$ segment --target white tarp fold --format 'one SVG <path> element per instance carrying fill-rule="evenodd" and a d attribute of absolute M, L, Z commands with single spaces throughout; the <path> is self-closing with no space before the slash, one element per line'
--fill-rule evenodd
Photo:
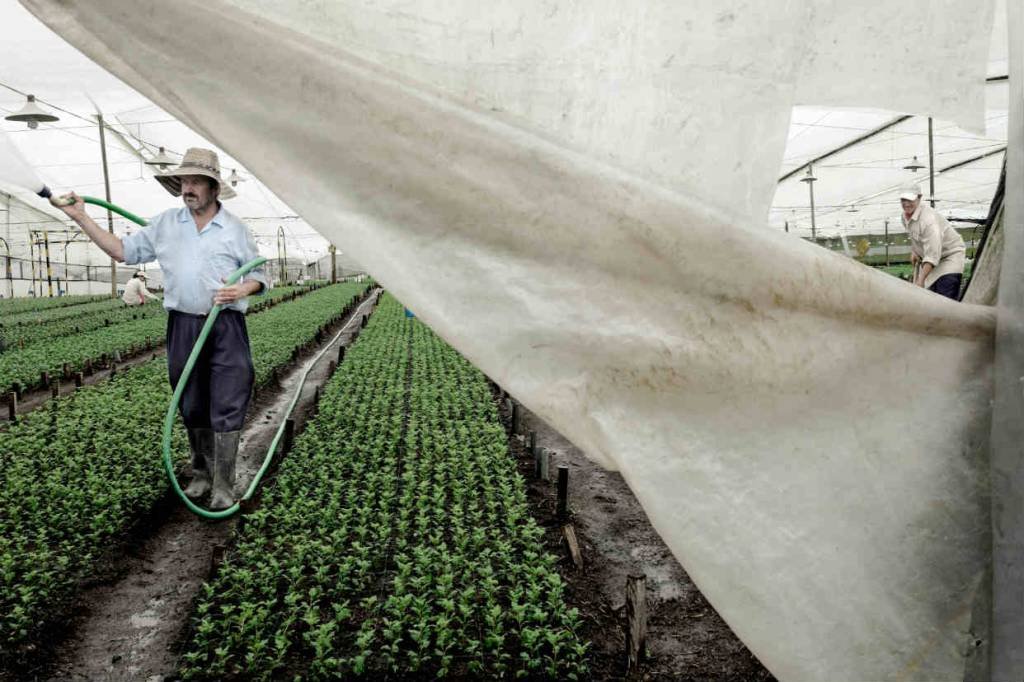
<path fill-rule="evenodd" d="M 598 461 L 622 472 L 662 536 L 714 606 L 771 671 L 783 679 L 954 679 L 963 676 L 974 602 L 988 559 L 987 443 L 994 316 L 991 310 L 947 301 L 763 226 L 794 100 L 908 109 L 978 124 L 985 53 L 971 41 L 988 38 L 989 3 L 944 1 L 940 21 L 931 2 L 857 3 L 858 12 L 839 3 L 657 2 L 628 6 L 612 2 L 429 3 L 425 2 L 257 3 L 22 0 L 34 13 L 81 50 L 240 160 L 313 225 L 352 254 L 439 334 Z M 907 52 L 894 26 L 922 25 L 936 33 Z"/>

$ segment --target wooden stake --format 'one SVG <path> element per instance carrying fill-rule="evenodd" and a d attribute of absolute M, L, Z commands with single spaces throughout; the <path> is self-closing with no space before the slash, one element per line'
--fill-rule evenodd
<path fill-rule="evenodd" d="M 18 397 L 16 391 L 11 391 L 8 396 L 8 403 L 9 421 L 14 424 L 17 420 L 17 407 Z"/>
<path fill-rule="evenodd" d="M 60 395 L 60 384 L 59 380 L 53 382 L 51 386 L 51 394 L 52 398 L 58 398 Z"/>
<path fill-rule="evenodd" d="M 42 387 L 47 388 L 50 384 L 49 379 L 49 375 L 47 371 L 42 371 L 40 377 L 40 382 Z"/>
<path fill-rule="evenodd" d="M 92 360 L 90 359 L 86 359 L 84 364 L 84 368 L 83 370 L 84 374 L 88 376 L 92 375 L 93 371 Z"/>
<path fill-rule="evenodd" d="M 528 432 L 528 444 L 529 452 L 535 456 L 537 455 L 536 433 L 533 429 Z"/>
<path fill-rule="evenodd" d="M 571 559 L 577 570 L 583 570 L 583 561 L 582 554 L 573 524 L 569 523 L 562 526 L 562 533 Z"/>
<path fill-rule="evenodd" d="M 365 328 L 367 325 L 368 321 L 368 317 L 367 315 L 363 315 L 361 321 L 361 328 Z"/>
<path fill-rule="evenodd" d="M 627 577 L 626 592 L 626 637 L 627 673 L 634 671 L 638 668 L 645 655 L 645 643 L 647 631 L 646 588 L 646 577 L 642 575 L 631 575 Z"/>
<path fill-rule="evenodd" d="M 113 361 L 110 363 L 109 378 L 112 379 L 116 376 L 117 370 L 117 362 Z"/>
<path fill-rule="evenodd" d="M 62 376 L 65 380 L 71 378 L 71 368 L 70 363 L 66 362 L 62 364 Z"/>
<path fill-rule="evenodd" d="M 286 419 L 283 441 L 282 455 L 289 453 L 293 445 L 295 429 L 295 422 L 293 418 Z"/>
<path fill-rule="evenodd" d="M 551 451 L 546 448 L 541 447 L 539 456 L 540 458 L 540 479 L 544 481 L 550 481 L 550 470 L 549 472 L 551 456 Z"/>
<path fill-rule="evenodd" d="M 569 469 L 567 465 L 559 465 L 557 469 L 558 473 L 557 488 L 557 515 L 559 519 L 565 519 L 568 515 L 568 504 L 567 506 Z"/>
<path fill-rule="evenodd" d="M 329 376 L 334 374 L 335 370 L 336 372 L 337 365 L 336 361 L 332 360 L 330 360 L 328 368 L 328 372 Z"/>
<path fill-rule="evenodd" d="M 337 362 L 339 366 L 343 362 L 345 355 L 345 345 L 339 345 L 338 350 L 338 355 Z"/>
<path fill-rule="evenodd" d="M 83 372 L 79 371 L 79 372 L 74 373 L 74 383 L 76 388 L 82 387 L 84 383 L 84 376 Z"/>
<path fill-rule="evenodd" d="M 543 448 L 535 448 L 531 451 L 533 452 L 534 466 L 534 478 L 538 479 L 542 479 L 542 454 Z"/>
<path fill-rule="evenodd" d="M 512 401 L 512 434 L 518 434 L 520 430 L 521 414 L 520 404 L 516 401 Z"/>

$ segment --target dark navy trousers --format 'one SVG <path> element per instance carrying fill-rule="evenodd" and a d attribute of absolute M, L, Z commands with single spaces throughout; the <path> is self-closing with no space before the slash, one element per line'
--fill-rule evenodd
<path fill-rule="evenodd" d="M 959 300 L 962 278 L 962 274 L 957 273 L 955 274 L 947 274 L 940 277 L 929 287 L 929 290 L 954 300 Z"/>
<path fill-rule="evenodd" d="M 227 432 L 241 430 L 251 397 L 255 376 L 244 314 L 231 309 L 220 312 L 193 369 L 182 395 L 179 407 L 186 428 L 210 428 L 215 432 Z M 176 387 L 192 349 L 206 321 L 206 316 L 193 315 L 169 310 L 166 339 L 169 377 L 172 388 Z"/>

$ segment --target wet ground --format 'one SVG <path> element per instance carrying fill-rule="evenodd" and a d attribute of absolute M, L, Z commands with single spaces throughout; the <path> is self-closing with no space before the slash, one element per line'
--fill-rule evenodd
<path fill-rule="evenodd" d="M 649 522 L 644 511 L 619 473 L 606 471 L 586 458 L 574 445 L 540 419 L 523 408 L 521 432 L 535 431 L 537 445 L 553 451 L 550 469 L 552 480 L 560 463 L 569 466 L 569 510 L 582 550 L 584 568 L 577 571 L 568 557 L 561 538 L 561 525 L 555 521 L 556 484 L 533 479 L 533 459 L 521 439 L 513 438 L 513 452 L 520 459 L 520 470 L 529 482 L 529 496 L 539 521 L 545 525 L 550 548 L 562 557 L 561 570 L 570 587 L 567 600 L 580 610 L 592 642 L 591 662 L 594 679 L 621 679 L 625 677 L 625 588 L 628 575 L 645 575 L 648 613 L 647 658 L 631 679 L 660 680 L 725 680 L 766 681 L 774 679 L 708 603 Z"/>

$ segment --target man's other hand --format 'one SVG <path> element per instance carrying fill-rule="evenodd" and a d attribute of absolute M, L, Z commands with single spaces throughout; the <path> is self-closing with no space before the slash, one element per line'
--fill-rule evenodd
<path fill-rule="evenodd" d="M 214 297 L 214 305 L 225 305 L 234 303 L 258 291 L 261 286 L 258 281 L 253 280 L 223 287 L 217 291 Z"/>

